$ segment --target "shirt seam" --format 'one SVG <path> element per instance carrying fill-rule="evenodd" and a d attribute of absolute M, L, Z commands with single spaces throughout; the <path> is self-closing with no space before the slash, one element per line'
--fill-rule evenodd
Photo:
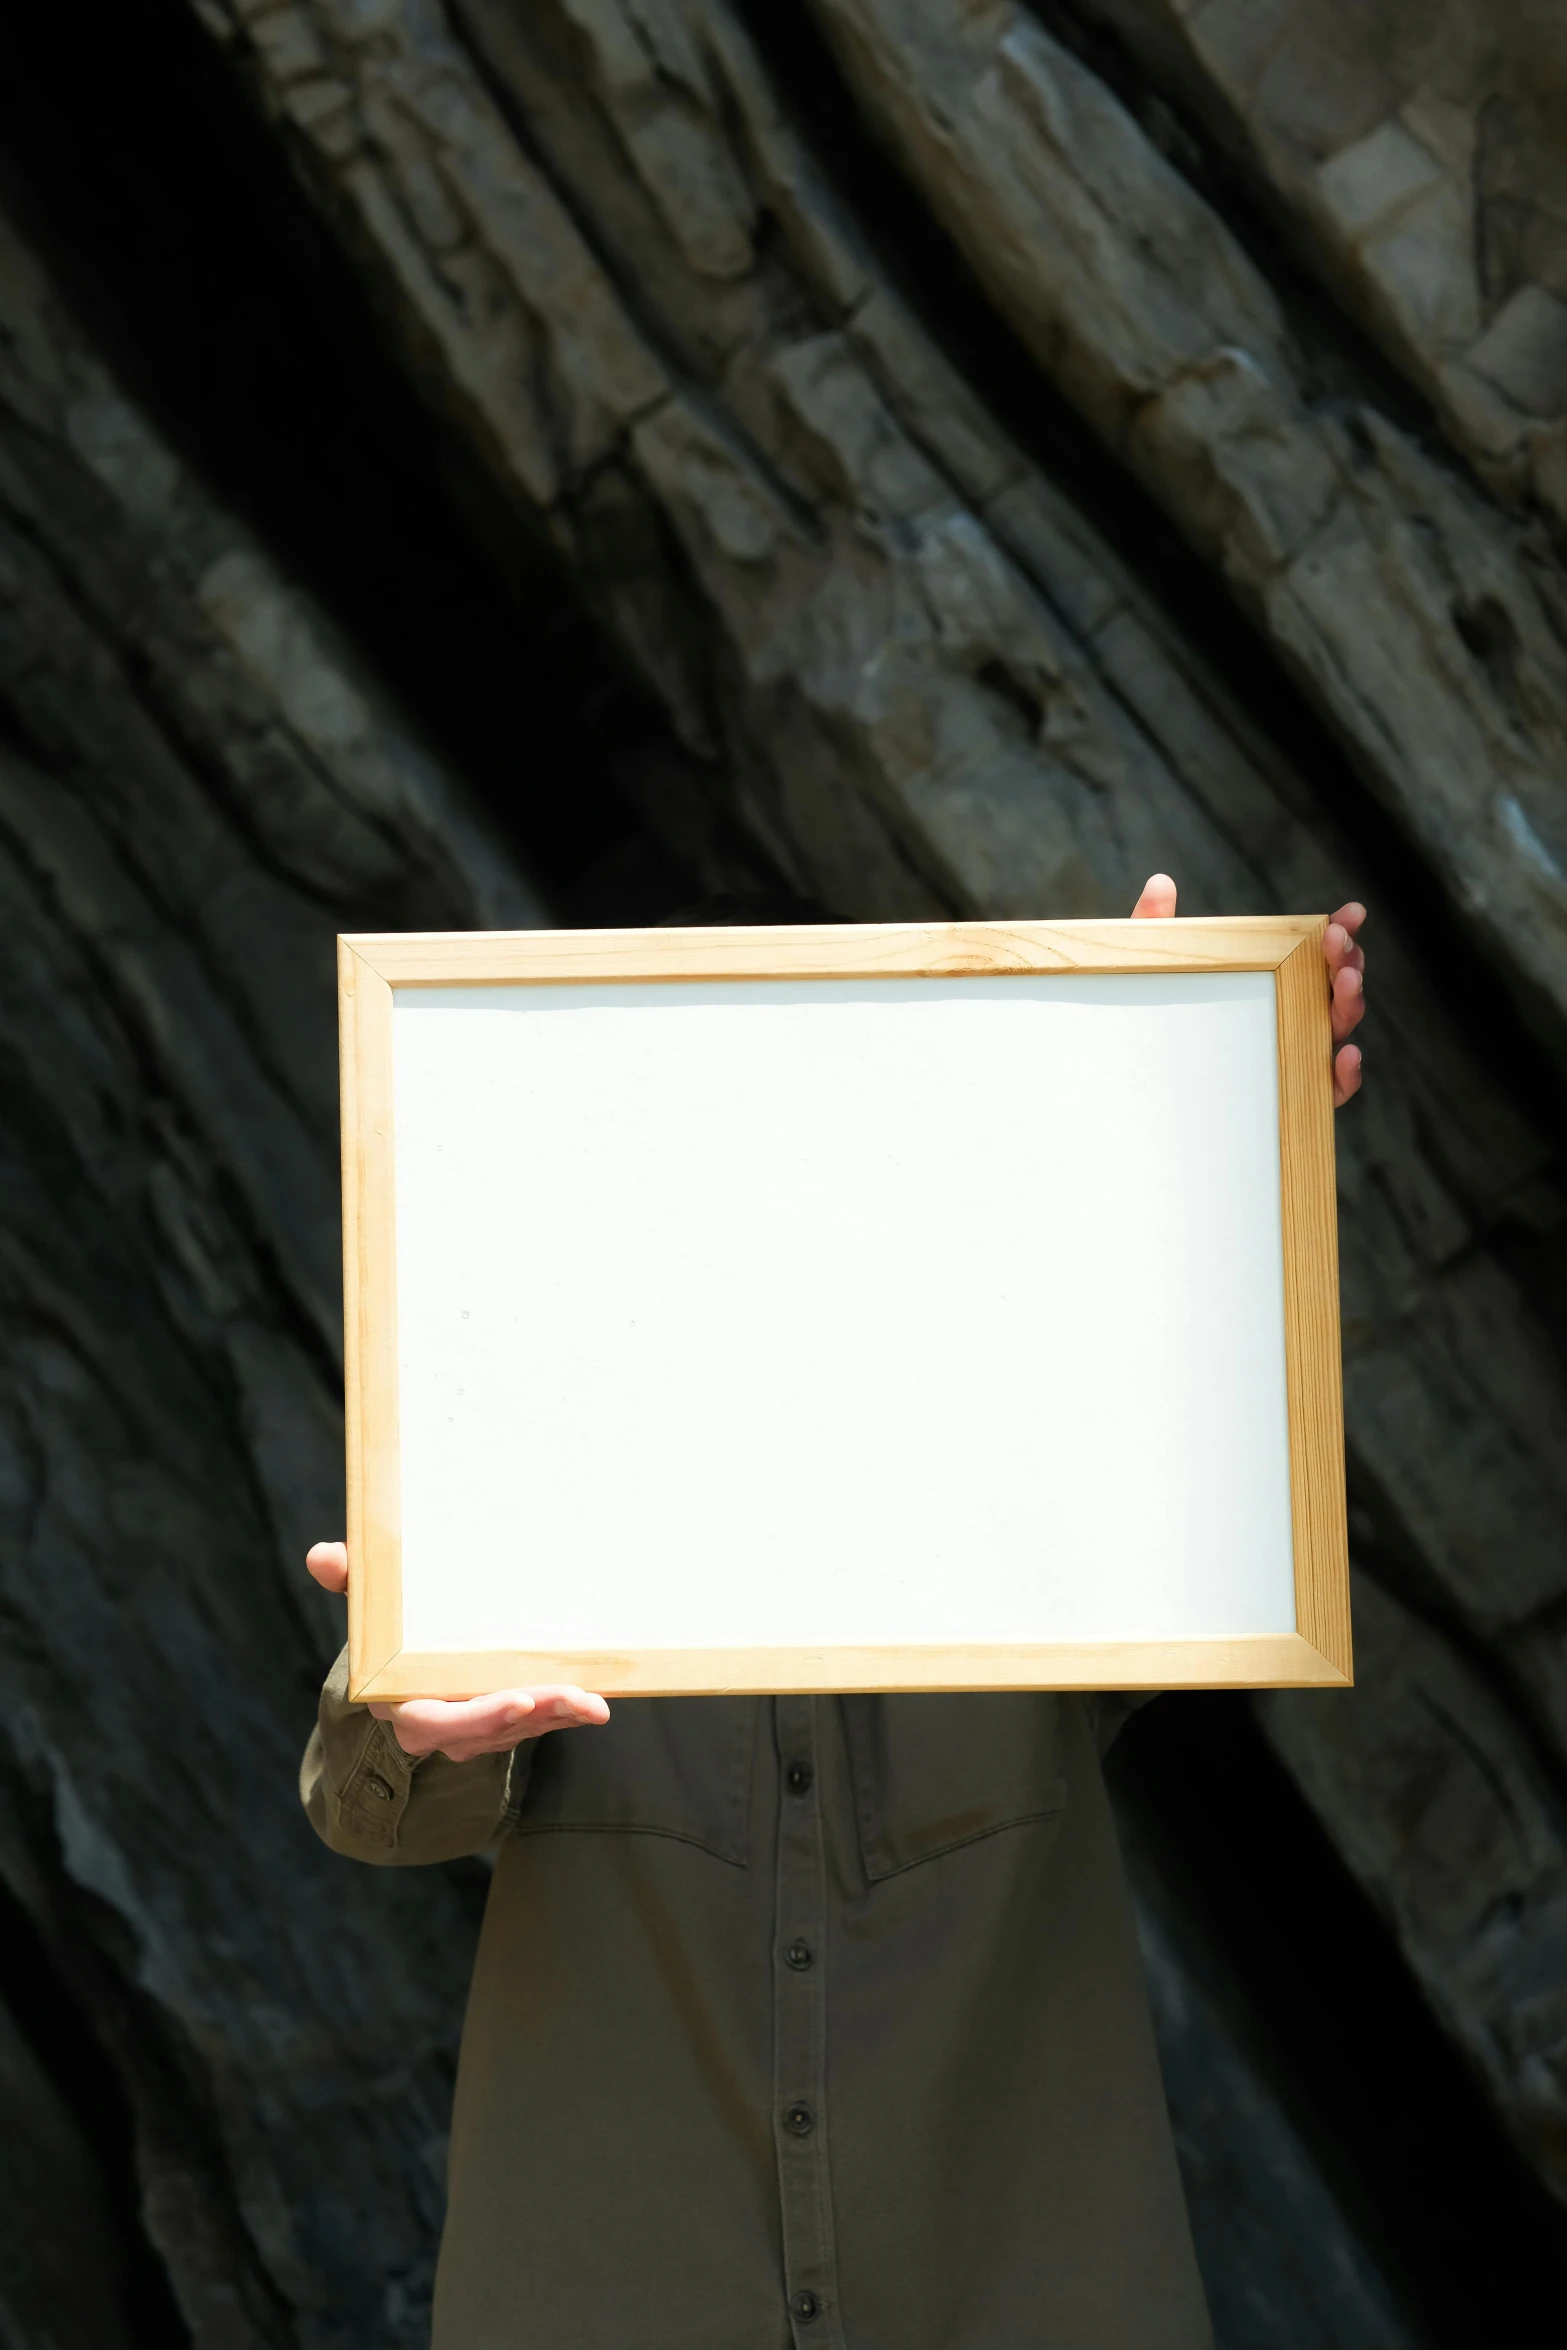
<path fill-rule="evenodd" d="M 879 1882 L 974 1843 L 1016 1828 L 1062 1817 L 1067 1809 L 1064 1793 L 1060 1801 L 1026 1812 L 1017 1813 L 960 1835 L 906 1859 L 873 1866 L 867 1853 L 867 1874 L 871 1881 Z"/>
<path fill-rule="evenodd" d="M 561 1834 L 621 1834 L 658 1836 L 692 1846 L 730 1866 L 749 1869 L 749 1855 L 726 1850 L 699 1835 L 685 1830 L 639 1822 L 601 1821 L 541 1821 L 518 1817 L 513 1824 L 512 1832 L 515 1837 Z"/>

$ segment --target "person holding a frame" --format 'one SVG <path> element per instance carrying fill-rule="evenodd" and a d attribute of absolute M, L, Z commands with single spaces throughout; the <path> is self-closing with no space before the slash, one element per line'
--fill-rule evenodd
<path fill-rule="evenodd" d="M 616 1699 L 568 1686 L 511 1690 L 460 1702 L 350 1703 L 345 1657 L 328 1680 L 301 1779 L 307 1813 L 332 1850 L 384 1866 L 439 1862 L 500 1846 L 462 2045 L 434 2326 L 434 2350 L 626 2350 L 1057 2350 L 1207 2350 L 1209 2339 L 1100 1760 L 1133 1699 L 1091 1694 L 1017 1693 Z M 1359 1089 L 1363 907 L 1346 904 L 1325 930 L 1336 1107 Z M 328 1590 L 347 1586 L 345 1546 L 319 1543 L 306 1564 Z M 1162 874 L 1148 881 L 1133 914 L 1172 918 L 1176 887 Z"/>

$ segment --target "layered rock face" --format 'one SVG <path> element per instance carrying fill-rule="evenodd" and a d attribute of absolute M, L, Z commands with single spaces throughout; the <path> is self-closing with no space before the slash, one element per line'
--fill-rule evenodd
<path fill-rule="evenodd" d="M 1352 1698 L 1168 1699 L 1134 1723 L 1116 1767 L 1172 2099 L 1219 2336 L 1226 2347 L 1471 2343 L 1567 2280 L 1567 1416 L 1561 1336 L 1567 968 L 1566 123 L 1547 11 L 1094 0 L 1077 7 L 823 0 L 790 11 L 704 0 L 62 0 L 0 50 L 0 977 L 7 1072 L 0 1864 L 12 1962 L 0 1964 L 0 2090 L 40 2151 L 0 2213 L 0 2338 L 31 2344 L 415 2345 L 426 2327 L 445 2111 L 482 1873 L 351 1871 L 312 1845 L 291 1778 L 335 1625 L 299 1573 L 305 1541 L 341 1523 L 332 936 L 339 929 L 655 919 L 705 890 L 804 891 L 855 917 L 1119 913 L 1155 866 L 1179 876 L 1184 912 L 1375 904 L 1370 1081 L 1338 1133 L 1359 1684 Z"/>

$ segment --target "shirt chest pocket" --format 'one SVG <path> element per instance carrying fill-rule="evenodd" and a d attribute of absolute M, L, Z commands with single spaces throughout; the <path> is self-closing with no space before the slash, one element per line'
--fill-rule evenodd
<path fill-rule="evenodd" d="M 867 1876 L 872 1882 L 999 1831 L 1058 1819 L 1067 1802 L 1060 1699 L 1050 1694 L 943 1693 L 841 1698 L 861 1851 Z"/>
<path fill-rule="evenodd" d="M 664 1835 L 699 1846 L 734 1865 L 747 1865 L 751 1777 L 758 1730 L 758 1701 L 751 1698 L 614 1699 L 609 1724 L 547 1735 L 537 1742 L 512 1812 L 513 1832 L 519 1836 L 553 1832 L 614 1832 Z"/>

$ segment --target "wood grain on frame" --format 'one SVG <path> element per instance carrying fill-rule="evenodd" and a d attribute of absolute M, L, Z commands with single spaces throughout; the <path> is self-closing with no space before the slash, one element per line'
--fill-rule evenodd
<path fill-rule="evenodd" d="M 841 925 L 590 932 L 379 934 L 340 939 L 349 1547 L 350 1692 L 357 1700 L 472 1695 L 504 1687 L 572 1681 L 613 1695 L 838 1690 L 1345 1687 L 1351 1676 L 1338 1307 L 1330 1017 L 1321 943 L 1326 918 L 1270 916 L 1207 920 Z M 1285 1341 L 1297 1632 L 1293 1635 L 1123 1643 L 539 1652 L 402 1651 L 392 1022 L 394 988 L 554 982 L 1247 971 L 1276 973 Z"/>
<path fill-rule="evenodd" d="M 366 934 L 346 941 L 359 956 L 393 985 L 489 985 L 508 982 L 630 982 L 662 979 L 923 977 L 1075 972 L 1112 973 L 1273 969 L 1312 931 L 1314 918 L 1268 916 L 1204 920 L 758 926 L 614 931 Z"/>
<path fill-rule="evenodd" d="M 1339 1315 L 1331 1015 L 1328 981 L 1320 944 L 1325 921 L 1275 971 L 1279 1044 L 1280 1161 L 1285 1289 L 1284 1319 L 1297 1629 L 1348 1682 L 1352 1672 L 1349 1602 L 1340 1321 Z"/>
<path fill-rule="evenodd" d="M 1266 1686 L 1343 1687 L 1345 1677 L 1307 1638 L 1285 1634 L 1230 1638 L 1096 1644 L 976 1644 L 964 1646 L 835 1646 L 615 1651 L 403 1651 L 372 1679 L 365 1693 L 382 1702 L 410 1697 L 477 1695 L 498 1688 L 567 1683 L 612 1696 L 856 1691 L 1235 1688 Z"/>
<path fill-rule="evenodd" d="M 399 1437 L 391 986 L 340 940 L 339 957 L 343 1140 L 345 1375 L 347 1419 L 347 1512 L 350 1690 L 353 1695 L 400 1650 L 402 1640 Z"/>

